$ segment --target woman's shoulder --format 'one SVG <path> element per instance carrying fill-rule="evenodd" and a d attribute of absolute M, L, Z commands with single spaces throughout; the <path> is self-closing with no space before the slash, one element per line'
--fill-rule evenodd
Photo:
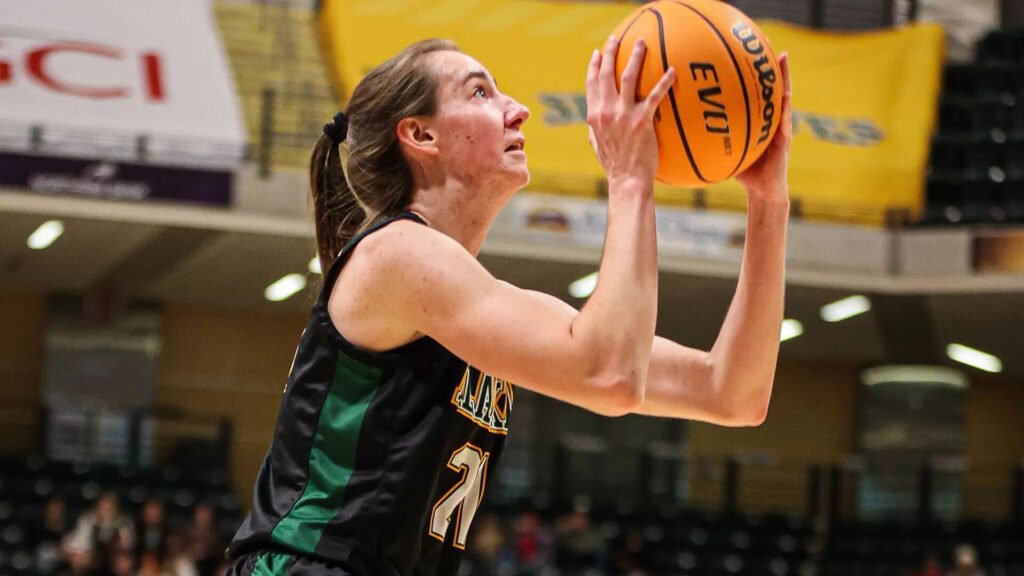
<path fill-rule="evenodd" d="M 332 289 L 328 305 L 329 315 L 334 326 L 344 338 L 358 348 L 371 351 L 391 350 L 415 339 L 421 335 L 409 321 L 407 310 L 418 301 L 422 301 L 440 270 L 434 267 L 436 262 L 453 260 L 445 255 L 463 248 L 444 234 L 413 221 L 395 221 L 366 235 L 353 248 Z"/>
<path fill-rule="evenodd" d="M 474 258 L 471 254 L 459 243 L 444 233 L 419 223 L 409 220 L 398 220 L 366 236 L 352 253 L 349 266 L 359 266 L 356 261 L 370 265 L 374 270 L 386 272 L 400 272 L 409 267 L 430 266 L 440 261 L 463 257 Z"/>
<path fill-rule="evenodd" d="M 379 241 L 386 239 L 393 241 L 400 241 L 414 239 L 418 241 L 429 239 L 448 242 L 458 245 L 456 241 L 443 232 L 419 221 L 407 218 L 401 218 L 393 220 L 372 233 L 367 235 L 364 241 Z"/>
<path fill-rule="evenodd" d="M 360 331 L 370 325 L 368 341 L 375 341 L 380 332 L 407 334 L 424 332 L 425 326 L 445 316 L 466 301 L 468 295 L 492 292 L 497 282 L 463 245 L 442 232 L 412 221 L 396 221 L 365 236 L 349 257 L 332 291 L 329 309 L 336 326 L 341 324 L 351 331 Z"/>

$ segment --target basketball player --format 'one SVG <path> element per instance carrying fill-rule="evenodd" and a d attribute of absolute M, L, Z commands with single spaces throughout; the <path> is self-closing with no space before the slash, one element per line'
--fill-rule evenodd
<path fill-rule="evenodd" d="M 655 337 L 657 265 L 653 184 L 659 158 L 652 117 L 676 76 L 670 69 L 645 99 L 637 102 L 634 89 L 646 48 L 636 46 L 617 90 L 614 75 L 615 39 L 590 61 L 586 86 L 591 141 L 608 178 L 608 227 L 595 294 L 579 312 L 551 296 L 527 292 L 493 278 L 475 259 L 489 227 L 506 201 L 529 181 L 522 129 L 529 110 L 501 92 L 488 70 L 446 40 L 418 42 L 371 71 L 355 89 L 345 114 L 338 114 L 315 146 L 310 165 L 319 255 L 325 270 L 323 287 L 296 352 L 271 446 L 257 478 L 251 512 L 231 544 L 232 574 L 455 575 L 470 528 L 502 451 L 517 385 L 610 416 L 638 413 L 741 426 L 759 424 L 765 417 L 774 375 L 782 315 L 785 237 L 788 209 L 786 170 L 790 131 L 787 95 L 783 127 L 766 155 L 741 178 L 749 192 L 749 228 L 739 287 L 718 340 L 710 352 L 698 351 Z"/>

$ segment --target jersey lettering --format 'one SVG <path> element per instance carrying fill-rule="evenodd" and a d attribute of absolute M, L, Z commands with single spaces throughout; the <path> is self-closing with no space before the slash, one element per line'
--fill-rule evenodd
<path fill-rule="evenodd" d="M 461 414 L 480 426 L 495 434 L 508 435 L 508 416 L 512 406 L 514 395 L 513 385 L 470 366 L 469 365 L 460 383 L 455 389 L 451 402 Z"/>

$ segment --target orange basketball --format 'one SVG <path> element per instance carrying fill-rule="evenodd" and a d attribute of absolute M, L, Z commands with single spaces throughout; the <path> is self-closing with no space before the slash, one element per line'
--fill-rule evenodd
<path fill-rule="evenodd" d="M 620 79 L 637 39 L 643 37 L 648 49 L 638 85 L 639 97 L 645 97 L 670 66 L 676 68 L 677 80 L 660 106 L 655 120 L 659 146 L 658 180 L 669 184 L 688 187 L 697 187 L 727 179 L 744 170 L 759 158 L 773 137 L 780 121 L 784 86 L 777 59 L 766 38 L 752 20 L 731 5 L 715 0 L 659 0 L 640 6 L 614 30 L 614 35 L 621 40 L 617 58 L 616 77 Z"/>

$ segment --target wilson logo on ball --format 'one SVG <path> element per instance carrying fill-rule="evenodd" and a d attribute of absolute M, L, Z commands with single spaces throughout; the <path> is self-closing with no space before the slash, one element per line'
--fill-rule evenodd
<path fill-rule="evenodd" d="M 762 115 L 763 123 L 758 141 L 758 143 L 763 143 L 770 136 L 774 120 L 775 108 L 772 98 L 777 77 L 772 60 L 765 52 L 764 47 L 748 23 L 740 22 L 733 26 L 732 33 L 742 44 L 745 50 L 750 54 L 757 57 L 753 64 L 758 73 L 758 81 L 761 87 L 762 95 Z"/>

